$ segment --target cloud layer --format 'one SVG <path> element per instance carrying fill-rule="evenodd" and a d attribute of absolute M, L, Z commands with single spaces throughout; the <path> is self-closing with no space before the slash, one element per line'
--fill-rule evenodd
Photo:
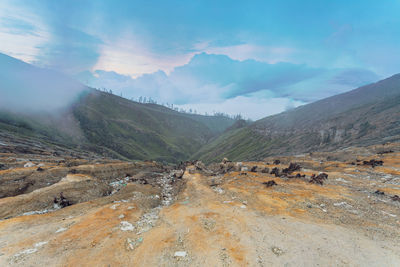
<path fill-rule="evenodd" d="M 173 103 L 186 108 L 196 108 L 200 111 L 204 112 L 208 111 L 241 113 L 246 116 L 256 119 L 274 113 L 282 111 L 288 106 L 295 106 L 347 91 L 374 81 L 379 78 L 376 74 L 368 70 L 351 68 L 337 69 L 312 68 L 305 65 L 286 63 L 270 64 L 253 60 L 238 61 L 227 56 L 201 53 L 195 55 L 187 64 L 177 67 L 169 74 L 159 71 L 134 78 L 114 72 L 99 70 L 81 73 L 78 77 L 81 81 L 93 87 L 111 89 L 117 94 L 121 94 L 125 97 L 136 99 L 140 96 L 150 97 L 162 103 Z"/>

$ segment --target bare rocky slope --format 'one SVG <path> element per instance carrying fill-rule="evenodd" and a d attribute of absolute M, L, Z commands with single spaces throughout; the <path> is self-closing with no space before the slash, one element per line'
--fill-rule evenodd
<path fill-rule="evenodd" d="M 369 145 L 400 140 L 400 73 L 384 80 L 354 90 L 349 92 L 331 97 L 276 115 L 264 118 L 248 126 L 226 132 L 202 148 L 193 158 L 199 158 L 206 162 L 217 161 L 224 156 L 237 160 L 255 160 L 271 155 L 284 155 L 315 151 L 326 151 L 354 145 Z"/>
<path fill-rule="evenodd" d="M 9 153 L 0 153 L 0 163 L 4 167 L 0 172 L 0 192 L 10 192 L 10 188 L 26 184 L 26 189 L 0 198 L 0 266 L 273 266 L 399 266 L 400 262 L 400 160 L 400 147 L 398 143 L 359 148 L 355 147 L 329 152 L 322 152 L 296 156 L 266 158 L 257 162 L 235 162 L 225 161 L 207 167 L 200 162 L 189 162 L 173 168 L 152 162 L 126 162 L 82 155 L 71 157 L 68 151 L 60 151 L 56 157 L 49 151 L 22 153 L 12 149 L 16 146 L 7 142 Z"/>

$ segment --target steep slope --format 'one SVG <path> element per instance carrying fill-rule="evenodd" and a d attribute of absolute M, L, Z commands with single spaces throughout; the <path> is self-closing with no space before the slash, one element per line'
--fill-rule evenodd
<path fill-rule="evenodd" d="M 264 118 L 247 127 L 230 131 L 225 133 L 209 144 L 205 146 L 194 156 L 208 162 L 219 160 L 225 156 L 235 160 L 250 160 L 259 159 L 271 155 L 301 153 L 319 150 L 327 150 L 354 145 L 367 145 L 400 140 L 400 73 L 377 83 L 368 85 L 346 93 L 331 97 L 276 115 Z"/>
<path fill-rule="evenodd" d="M 142 104 L 134 102 L 109 94 L 97 91 L 93 91 L 77 104 L 73 107 L 73 113 L 75 117 L 79 122 L 82 130 L 91 148 L 100 152 L 107 148 L 127 158 L 136 159 L 148 159 L 171 162 L 175 162 L 187 159 L 189 155 L 197 150 L 213 136 L 212 132 L 208 127 L 201 123 L 191 119 L 182 114 L 160 106 L 152 104 Z"/>
<path fill-rule="evenodd" d="M 44 112 L 27 114 L 0 110 L 0 132 L 15 135 L 27 139 L 38 140 L 80 150 L 89 150 L 105 156 L 128 159 L 147 160 L 153 160 L 169 162 L 179 162 L 187 159 L 223 129 L 224 122 L 227 128 L 234 121 L 223 117 L 208 117 L 193 119 L 189 116 L 158 105 L 137 103 L 111 94 L 89 89 L 79 100 L 69 108 L 53 114 Z M 211 126 L 218 125 L 221 129 Z"/>
<path fill-rule="evenodd" d="M 232 119 L 224 116 L 215 115 L 217 116 L 212 116 L 193 114 L 183 114 L 188 117 L 205 125 L 210 129 L 213 134 L 214 135 L 218 135 L 222 133 L 228 128 L 232 126 L 235 122 L 236 121 Z"/>
<path fill-rule="evenodd" d="M 126 159 L 149 160 L 156 160 L 168 162 L 177 162 L 186 159 L 214 136 L 220 133 L 233 124 L 234 120 L 223 117 L 219 117 L 184 114 L 159 105 L 138 103 L 107 93 L 102 92 L 86 87 L 67 77 L 53 71 L 39 68 L 0 53 L 0 68 L 5 71 L 0 72 L 0 78 L 2 82 L 0 86 L 0 139 L 6 136 L 31 140 L 32 144 L 40 142 L 49 145 L 53 144 L 82 151 L 86 150 L 96 152 L 102 155 Z"/>

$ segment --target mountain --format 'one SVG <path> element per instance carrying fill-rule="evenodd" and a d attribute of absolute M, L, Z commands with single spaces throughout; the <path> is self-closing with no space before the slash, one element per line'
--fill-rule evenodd
<path fill-rule="evenodd" d="M 135 160 L 154 160 L 166 162 L 177 162 L 191 158 L 200 159 L 206 162 L 216 161 L 224 157 L 234 160 L 254 160 L 273 155 L 295 154 L 321 150 L 330 150 L 355 145 L 368 145 L 400 140 L 400 74 L 346 93 L 327 98 L 295 109 L 262 119 L 250 124 L 244 121 L 237 121 L 221 116 L 208 116 L 180 113 L 160 105 L 139 103 L 108 93 L 89 88 L 66 76 L 53 71 L 36 67 L 0 53 L 0 93 L 0 139 L 6 136 L 12 139 L 13 136 L 27 140 L 32 140 L 32 144 L 39 142 L 54 146 L 61 146 L 79 151 L 90 151 L 98 154 L 116 158 Z"/>
<path fill-rule="evenodd" d="M 249 126 L 231 130 L 226 132 L 205 146 L 192 157 L 201 159 L 207 162 L 216 161 L 224 157 L 234 160 L 250 160 L 261 159 L 268 156 L 302 153 L 320 150 L 328 150 L 355 145 L 368 145 L 400 140 L 400 73 L 381 81 L 358 88 L 349 92 L 330 97 L 298 108 L 259 120 Z"/>
<path fill-rule="evenodd" d="M 0 55 L 0 65 L 2 70 L 7 70 L 0 74 L 0 78 L 3 82 L 0 87 L 0 91 L 8 102 L 1 100 L 0 113 L 0 135 L 15 136 L 31 139 L 33 144 L 37 141 L 44 142 L 48 145 L 58 145 L 79 150 L 93 151 L 99 154 L 125 159 L 144 160 L 155 160 L 169 162 L 176 162 L 187 159 L 211 139 L 222 132 L 233 124 L 234 120 L 220 116 L 206 116 L 181 113 L 159 105 L 134 102 L 115 95 L 88 88 L 65 76 L 49 70 L 38 68 L 5 55 Z"/>
<path fill-rule="evenodd" d="M 199 116 L 201 115 L 192 116 L 174 111 L 168 108 L 154 104 L 143 104 L 135 102 L 110 94 L 98 91 L 93 91 L 73 106 L 73 114 L 79 123 L 85 137 L 91 148 L 101 152 L 105 147 L 129 159 L 149 159 L 170 162 L 185 160 L 222 130 L 213 124 L 229 127 L 234 120 L 223 117 Z"/>

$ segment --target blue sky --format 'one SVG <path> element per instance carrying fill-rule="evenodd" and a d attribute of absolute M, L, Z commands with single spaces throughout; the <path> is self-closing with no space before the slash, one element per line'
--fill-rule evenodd
<path fill-rule="evenodd" d="M 400 72 L 400 0 L 372 1 L 312 0 L 296 1 L 102 1 L 3 0 L 0 4 L 0 52 L 39 66 L 55 69 L 76 77 L 92 86 L 109 88 L 127 97 L 150 96 L 160 102 L 174 103 L 186 108 L 192 107 L 202 111 L 219 111 L 242 114 L 255 119 L 284 110 L 288 108 L 352 89 L 356 87 Z"/>

